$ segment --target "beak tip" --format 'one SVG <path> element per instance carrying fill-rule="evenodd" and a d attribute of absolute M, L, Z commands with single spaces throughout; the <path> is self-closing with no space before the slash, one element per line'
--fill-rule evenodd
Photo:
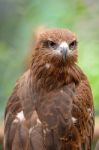
<path fill-rule="evenodd" d="M 63 58 L 64 61 L 66 61 L 67 51 L 67 49 L 62 49 L 61 51 Z"/>

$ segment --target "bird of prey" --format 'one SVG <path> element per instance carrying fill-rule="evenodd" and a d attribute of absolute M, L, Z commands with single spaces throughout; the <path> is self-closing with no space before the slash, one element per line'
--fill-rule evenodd
<path fill-rule="evenodd" d="M 15 87 L 8 101 L 5 112 L 4 125 L 4 150 L 91 150 L 91 145 L 93 136 L 94 128 L 94 115 L 93 98 L 92 93 L 89 82 L 86 76 L 77 64 L 78 54 L 78 48 L 77 37 L 74 33 L 67 29 L 62 29 L 56 28 L 54 29 L 46 29 L 42 31 L 36 36 L 36 40 L 33 49 L 32 58 L 30 67 L 20 78 L 16 83 Z"/>

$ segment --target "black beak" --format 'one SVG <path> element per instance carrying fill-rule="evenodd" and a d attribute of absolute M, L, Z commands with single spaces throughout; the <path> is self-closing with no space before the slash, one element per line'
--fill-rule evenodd
<path fill-rule="evenodd" d="M 67 48 L 64 47 L 60 49 L 62 50 L 60 51 L 62 54 L 62 55 L 64 62 L 66 62 L 67 52 Z"/>

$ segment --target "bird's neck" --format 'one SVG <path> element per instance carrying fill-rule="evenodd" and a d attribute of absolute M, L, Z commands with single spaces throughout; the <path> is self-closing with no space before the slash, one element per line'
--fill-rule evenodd
<path fill-rule="evenodd" d="M 71 66 L 67 66 L 57 67 L 57 68 L 54 66 L 50 64 L 42 64 L 38 65 L 34 63 L 31 70 L 33 79 L 33 84 L 37 90 L 37 91 L 44 90 L 50 91 L 56 89 L 58 89 L 65 85 L 70 83 L 73 82 L 76 84 L 78 84 L 79 83 L 81 79 L 85 78 L 85 76 L 79 67 L 75 64 Z"/>

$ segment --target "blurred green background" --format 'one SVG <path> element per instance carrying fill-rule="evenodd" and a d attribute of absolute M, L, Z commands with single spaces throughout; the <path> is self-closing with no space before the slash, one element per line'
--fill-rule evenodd
<path fill-rule="evenodd" d="M 5 106 L 8 98 L 14 86 L 16 79 L 18 79 L 24 70 L 24 63 L 28 53 L 30 45 L 30 40 L 32 35 L 32 31 L 38 26 L 42 25 L 50 27 L 57 27 L 68 28 L 76 33 L 78 37 L 79 47 L 79 64 L 84 71 L 87 75 L 90 81 L 94 97 L 94 102 L 96 115 L 99 115 L 99 0 L 0 0 L 0 119 L 2 123 L 4 112 Z"/>

